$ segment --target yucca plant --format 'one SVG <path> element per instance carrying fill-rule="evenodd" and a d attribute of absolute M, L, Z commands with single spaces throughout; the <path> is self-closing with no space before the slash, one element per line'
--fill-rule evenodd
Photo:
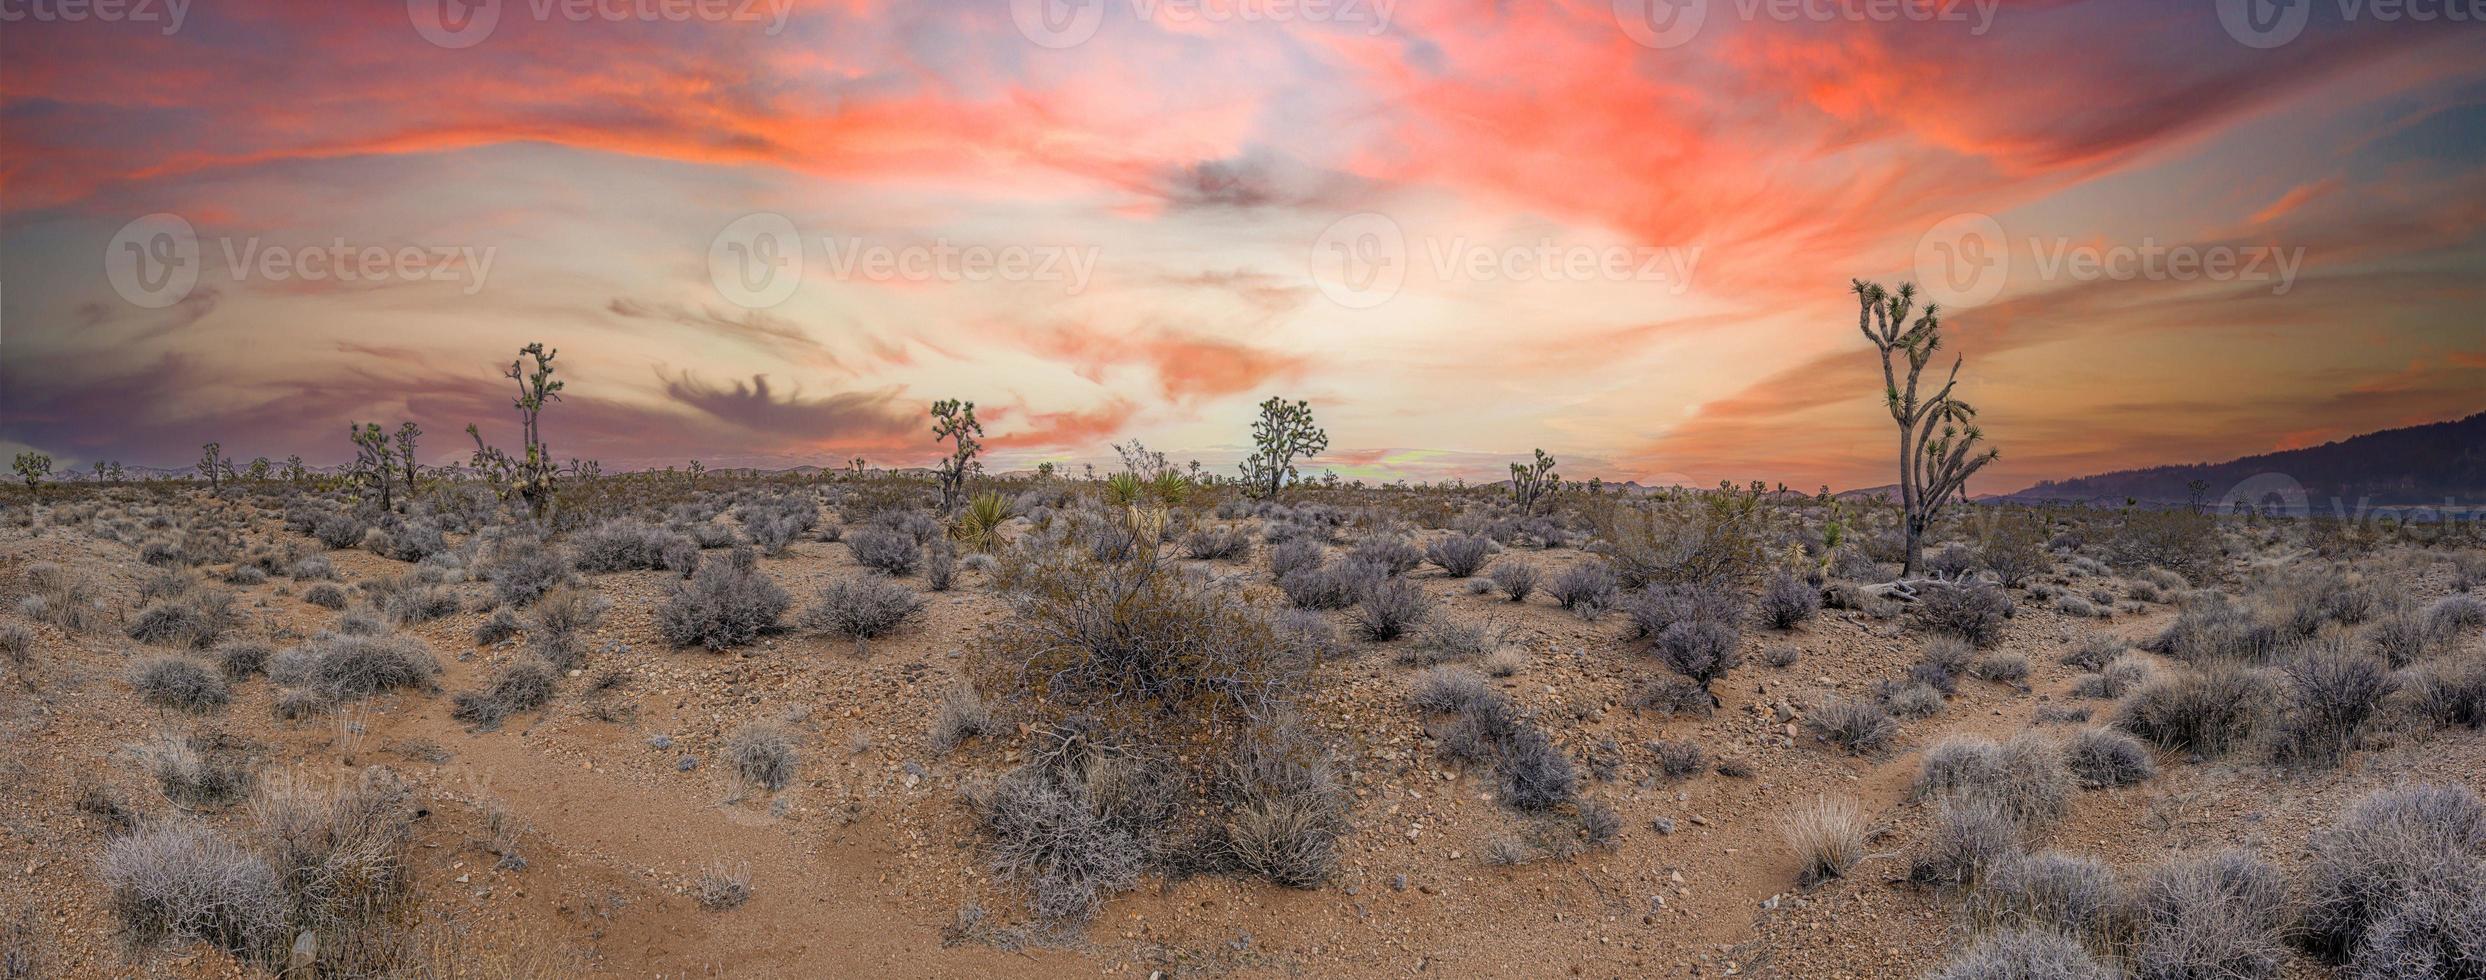
<path fill-rule="evenodd" d="M 952 537 L 976 551 L 990 551 L 1000 543 L 999 526 L 1010 517 L 1007 501 L 999 493 L 987 491 L 972 498 L 952 525 Z"/>
<path fill-rule="evenodd" d="M 1166 505 L 1179 505 L 1188 500 L 1196 489 L 1194 481 L 1184 474 L 1171 470 L 1164 470 L 1149 482 L 1149 492 Z"/>
<path fill-rule="evenodd" d="M 1135 473 L 1123 472 L 1108 477 L 1105 483 L 1107 501 L 1114 506 L 1125 507 L 1136 506 L 1146 493 L 1147 484 Z"/>

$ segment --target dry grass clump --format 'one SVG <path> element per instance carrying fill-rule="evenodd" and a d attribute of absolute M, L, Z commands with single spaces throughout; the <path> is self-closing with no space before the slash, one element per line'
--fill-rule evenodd
<path fill-rule="evenodd" d="M 1853 799 L 1820 797 L 1781 816 L 1777 824 L 1782 839 L 1798 859 L 1798 882 L 1805 886 L 1840 877 L 1864 857 L 1867 828 L 1862 808 Z"/>
<path fill-rule="evenodd" d="M 771 723 L 759 722 L 742 726 L 729 736 L 724 747 L 724 753 L 736 776 L 746 784 L 772 792 L 781 790 L 793 780 L 798 764 L 793 740 L 782 727 Z"/>
<path fill-rule="evenodd" d="M 2123 732 L 2105 728 L 2087 728 L 2073 735 L 2065 751 L 2065 764 L 2083 787 L 2092 789 L 2129 786 L 2148 780 L 2156 775 L 2157 767 L 2149 748 L 2139 740 Z"/>
<path fill-rule="evenodd" d="M 701 907 L 709 911 L 723 911 L 739 907 L 749 899 L 751 893 L 750 880 L 751 870 L 747 863 L 729 863 L 718 861 L 704 867 L 696 879 L 695 894 Z"/>
<path fill-rule="evenodd" d="M 798 622 L 804 629 L 852 638 L 859 643 L 891 633 L 922 608 L 923 602 L 914 590 L 881 576 L 866 576 L 834 582 L 824 588 L 817 603 L 803 613 Z"/>
<path fill-rule="evenodd" d="M 1101 805 L 1085 780 L 1031 766 L 1017 770 L 970 791 L 966 800 L 988 840 L 988 857 L 994 871 L 1028 886 L 1033 914 L 1049 923 L 1084 923 L 1107 898 L 1136 884 L 1145 851 L 1138 835 Z"/>
<path fill-rule="evenodd" d="M 1918 885 L 1935 886 L 1974 884 L 1988 871 L 2017 852 L 2024 828 L 1994 798 L 1944 796 L 1938 807 L 1934 833 L 1912 860 L 1907 878 Z"/>
<path fill-rule="evenodd" d="M 1834 699 L 1823 704 L 1804 719 L 1805 727 L 1817 737 L 1838 746 L 1851 754 L 1863 755 L 1880 752 L 1888 747 L 1898 734 L 1899 725 L 1882 706 L 1865 699 Z"/>
<path fill-rule="evenodd" d="M 2129 955 L 2135 980 L 2197 980 L 2204 977 L 2255 980 L 2278 977 L 2286 959 L 2283 936 L 2295 916 L 2287 886 L 2277 871 L 2247 852 L 2226 851 L 2199 858 L 2179 860 L 2154 868 L 2136 890 L 2134 927 Z"/>
<path fill-rule="evenodd" d="M 960 684 L 950 688 L 945 694 L 928 731 L 928 743 L 935 753 L 946 754 L 970 738 L 995 735 L 1003 731 L 981 693 L 972 684 Z"/>
<path fill-rule="evenodd" d="M 549 702 L 554 694 L 556 682 L 554 671 L 548 664 L 532 659 L 522 659 L 499 669 L 484 690 L 457 693 L 453 699 L 452 718 L 485 729 L 495 728 L 509 716 L 538 708 Z"/>
<path fill-rule="evenodd" d="M 2081 940 L 2099 948 L 2109 947 L 2124 931 L 2130 912 L 2127 897 L 2109 865 L 2092 857 L 2049 852 L 2031 855 L 2019 855 L 1994 863 L 1977 881 L 1968 906 L 1970 919 L 1983 929 L 2025 929 L 2052 932 Z"/>
<path fill-rule="evenodd" d="M 2113 725 L 2167 750 L 2217 757 L 2244 746 L 2266 726 L 2269 708 L 2279 694 L 2267 676 L 2238 667 L 2216 666 L 2152 680 L 2131 694 L 2121 706 Z"/>
<path fill-rule="evenodd" d="M 1925 980 L 2117 980 L 2117 971 L 2101 962 L 2074 940 L 2052 932 L 2032 930 L 2006 930 L 1986 933 L 1960 955 L 1928 976 Z"/>
<path fill-rule="evenodd" d="M 167 734 L 137 749 L 137 754 L 167 800 L 184 809 L 222 807 L 248 799 L 255 781 L 246 757 L 233 746 L 192 737 Z"/>
<path fill-rule="evenodd" d="M 1965 583 L 1952 585 L 1933 585 L 1923 589 L 1919 599 L 1909 610 L 1919 628 L 1938 635 L 1958 638 L 1979 647 L 1987 647 L 1998 641 L 2006 621 L 2012 614 L 2012 603 L 2001 588 L 1983 584 Z"/>
<path fill-rule="evenodd" d="M 213 646 L 227 632 L 240 626 L 243 618 L 235 608 L 232 594 L 220 591 L 199 591 L 149 604 L 133 619 L 127 630 L 127 635 L 142 642 L 201 649 Z"/>
<path fill-rule="evenodd" d="M 1461 534 L 1435 540 L 1427 545 L 1424 551 L 1425 559 L 1441 568 L 1450 578 L 1466 578 L 1475 574 L 1489 561 L 1496 547 L 1491 540 L 1480 536 Z"/>
<path fill-rule="evenodd" d="M 427 688 L 441 669 L 437 659 L 420 639 L 402 635 L 381 636 L 322 634 L 304 644 L 281 652 L 269 662 L 270 678 L 289 687 L 307 688 L 332 701 L 352 700 L 403 688 Z"/>
<path fill-rule="evenodd" d="M 1365 583 L 1346 619 L 1359 636 L 1369 641 L 1384 642 L 1396 639 L 1413 627 L 1428 620 L 1434 612 L 1435 601 L 1420 587 L 1405 578 L 1390 577 Z"/>
<path fill-rule="evenodd" d="M 1506 559 L 1495 564 L 1489 576 L 1494 587 L 1500 590 L 1513 602 L 1524 602 L 1538 587 L 1540 576 L 1535 565 L 1516 559 Z"/>
<path fill-rule="evenodd" d="M 1614 604 L 1619 588 L 1618 579 L 1611 566 L 1601 562 L 1586 562 L 1573 565 L 1556 576 L 1546 591 L 1555 598 L 1559 606 L 1591 620 Z"/>
<path fill-rule="evenodd" d="M 2316 643 L 2281 667 L 2287 699 L 2274 727 L 2272 750 L 2278 761 L 2317 767 L 2336 766 L 2346 757 L 2358 734 L 2398 685 L 2391 671 L 2381 659 L 2352 651 L 2343 643 Z"/>
<path fill-rule="evenodd" d="M 569 542 L 577 570 L 593 573 L 605 573 L 635 570 L 662 570 L 688 575 L 699 562 L 699 544 L 688 536 L 669 529 L 632 520 L 621 519 L 607 522 L 570 536 Z"/>

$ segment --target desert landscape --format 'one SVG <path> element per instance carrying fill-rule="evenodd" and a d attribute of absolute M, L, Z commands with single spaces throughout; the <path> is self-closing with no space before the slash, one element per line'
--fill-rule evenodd
<path fill-rule="evenodd" d="M 1957 481 L 1989 455 L 1964 423 L 1912 455 L 1902 500 L 1726 485 L 1704 490 L 1567 483 L 1542 451 L 1499 484 L 1357 486 L 1295 475 L 1328 441 L 1311 405 L 1271 398 L 1254 429 L 1259 450 L 1230 477 L 1187 471 L 1131 441 L 1119 473 L 983 475 L 973 404 L 942 401 L 927 414 L 943 462 L 928 471 L 577 473 L 534 444 L 427 470 L 372 425 L 362 462 L 336 475 L 233 467 L 209 446 L 195 478 L 59 482 L 24 455 L 0 545 L 8 730 L 10 976 L 1127 976 L 2463 977 L 2485 967 L 2486 553 L 2468 523 L 2378 523 L 2181 507 L 1957 503 Z M 532 345 L 509 366 L 525 434 L 558 425 L 558 352 Z M 1906 369 L 1940 327 L 1923 315 L 1895 336 L 1903 428 L 1954 410 Z M 1856 284 L 1868 316 L 1909 324 L 1904 295 Z"/>

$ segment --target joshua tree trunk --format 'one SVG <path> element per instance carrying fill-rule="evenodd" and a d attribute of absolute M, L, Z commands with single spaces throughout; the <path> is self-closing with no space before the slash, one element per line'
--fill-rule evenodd
<path fill-rule="evenodd" d="M 1999 456 L 1998 450 L 1984 447 L 1974 408 L 1953 396 L 1961 363 L 1957 357 L 1939 391 L 1920 398 L 1920 375 L 1940 345 L 1938 305 L 1929 303 L 1916 312 L 1913 284 L 1904 284 L 1893 294 L 1877 284 L 1854 280 L 1850 288 L 1860 301 L 1859 329 L 1878 349 L 1885 377 L 1886 405 L 1899 430 L 1900 496 L 1904 533 L 1903 579 L 1917 574 L 1925 535 L 1952 496 L 1965 500 L 1965 480 Z M 1893 354 L 1904 357 L 1903 365 L 1894 365 Z M 1912 325 L 1907 321 L 1912 311 L 1918 316 Z"/>

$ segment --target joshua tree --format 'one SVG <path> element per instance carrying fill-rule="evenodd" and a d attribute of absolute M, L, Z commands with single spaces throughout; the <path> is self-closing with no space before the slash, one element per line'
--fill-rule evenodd
<path fill-rule="evenodd" d="M 349 423 L 349 436 L 356 449 L 357 456 L 351 475 L 354 480 L 377 488 L 381 507 L 385 511 L 394 509 L 392 495 L 392 455 L 387 434 L 378 423 Z"/>
<path fill-rule="evenodd" d="M 1556 460 L 1541 449 L 1536 449 L 1532 463 L 1510 463 L 1513 498 L 1523 514 L 1531 511 L 1540 500 L 1547 500 L 1559 489 L 1561 478 L 1554 471 Z"/>
<path fill-rule="evenodd" d="M 395 434 L 396 453 L 403 468 L 403 484 L 410 496 L 414 492 L 417 478 L 417 440 L 423 433 L 419 426 L 410 420 L 401 423 Z"/>
<path fill-rule="evenodd" d="M 22 478 L 30 489 L 51 472 L 53 461 L 51 457 L 38 451 L 28 450 L 16 454 L 13 464 L 13 468 L 17 475 Z"/>
<path fill-rule="evenodd" d="M 934 428 L 936 443 L 946 440 L 953 443 L 952 453 L 938 465 L 942 513 L 953 512 L 961 502 L 966 478 L 970 473 L 980 471 L 982 465 L 974 459 L 981 449 L 980 436 L 984 433 L 974 414 L 974 403 L 951 399 L 935 402 L 930 413 L 936 421 Z"/>
<path fill-rule="evenodd" d="M 211 441 L 202 445 L 202 454 L 197 470 L 210 482 L 211 492 L 219 488 L 221 475 L 228 468 L 222 459 L 220 443 Z"/>
<path fill-rule="evenodd" d="M 284 479 L 289 483 L 298 484 L 303 483 L 307 476 L 307 470 L 301 457 L 297 454 L 288 456 L 282 471 Z"/>
<path fill-rule="evenodd" d="M 255 458 L 249 463 L 244 472 L 247 478 L 255 482 L 264 481 L 269 477 L 273 465 L 267 457 L 262 456 Z"/>
<path fill-rule="evenodd" d="M 700 460 L 692 459 L 689 463 L 687 471 L 690 482 L 697 482 L 706 471 L 704 464 Z"/>
<path fill-rule="evenodd" d="M 1327 435 L 1316 424 L 1307 402 L 1299 400 L 1291 404 L 1278 397 L 1271 397 L 1259 405 L 1260 415 L 1253 425 L 1254 452 L 1237 467 L 1250 491 L 1254 496 L 1273 497 L 1296 475 L 1294 460 L 1318 455 L 1328 449 Z"/>
<path fill-rule="evenodd" d="M 1854 279 L 1850 288 L 1859 301 L 1859 329 L 1879 351 L 1886 384 L 1886 405 L 1899 430 L 1900 496 L 1904 525 L 1903 579 L 1917 572 L 1924 534 L 1951 498 L 1966 499 L 1965 480 L 1999 456 L 1997 449 L 1983 448 L 1974 408 L 1952 395 L 1962 361 L 1956 358 L 1940 388 L 1929 396 L 1920 393 L 1920 376 L 1940 345 L 1938 306 L 1929 302 L 1916 311 L 1913 284 L 1904 284 L 1894 293 L 1878 285 Z M 1904 359 L 1904 368 L 1894 366 L 1894 353 Z M 1917 318 L 1912 324 L 1907 321 L 1913 311 Z"/>
<path fill-rule="evenodd" d="M 550 503 L 558 467 L 540 433 L 540 414 L 546 402 L 558 400 L 565 383 L 553 379 L 556 350 L 547 350 L 541 342 L 528 344 L 503 374 L 518 385 L 519 394 L 514 402 L 522 422 L 523 458 L 516 458 L 483 442 L 478 427 L 470 423 L 466 430 L 478 446 L 471 460 L 504 497 L 514 493 L 527 504 L 531 516 L 541 518 Z M 530 356 L 535 364 L 531 371 L 524 365 Z"/>

